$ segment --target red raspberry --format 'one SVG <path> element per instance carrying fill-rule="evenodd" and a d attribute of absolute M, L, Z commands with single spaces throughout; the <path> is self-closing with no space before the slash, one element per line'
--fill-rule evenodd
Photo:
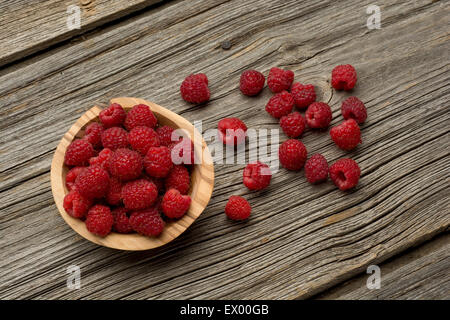
<path fill-rule="evenodd" d="M 157 147 L 160 145 L 159 138 L 155 130 L 152 129 L 152 128 L 140 126 L 141 127 L 136 127 L 131 130 L 128 135 L 128 139 L 129 143 L 133 149 L 139 152 L 143 155 L 145 155 L 150 147 Z"/>
<path fill-rule="evenodd" d="M 347 91 L 352 89 L 355 85 L 357 81 L 357 74 L 355 69 L 352 65 L 349 64 L 345 65 L 340 65 L 335 67 L 332 71 L 332 76 L 331 83 L 333 87 L 337 90 L 345 90 Z"/>
<path fill-rule="evenodd" d="M 125 234 L 133 231 L 133 229 L 130 224 L 130 220 L 127 214 L 127 209 L 123 207 L 120 207 L 115 209 L 111 212 L 112 214 L 114 219 L 113 228 L 116 232 Z"/>
<path fill-rule="evenodd" d="M 122 126 L 126 116 L 125 110 L 122 107 L 122 106 L 116 103 L 112 103 L 108 108 L 101 111 L 99 115 L 99 118 L 104 127 L 105 128 L 118 127 Z"/>
<path fill-rule="evenodd" d="M 168 146 L 173 142 L 172 139 L 172 134 L 175 129 L 169 126 L 164 126 L 157 128 L 156 132 L 158 136 L 160 143 L 161 146 Z"/>
<path fill-rule="evenodd" d="M 153 177 L 161 178 L 166 177 L 169 172 L 172 168 L 173 165 L 171 157 L 171 150 L 167 147 L 162 146 L 160 147 L 151 147 L 144 158 L 143 162 L 145 170 L 147 174 Z"/>
<path fill-rule="evenodd" d="M 65 182 L 66 180 L 66 186 L 69 191 L 70 191 L 73 189 L 74 189 L 76 177 L 84 170 L 87 168 L 85 167 L 75 167 L 73 168 L 67 172 Z"/>
<path fill-rule="evenodd" d="M 114 222 L 113 216 L 109 207 L 102 205 L 97 204 L 92 207 L 88 212 L 87 217 L 85 222 L 88 230 L 92 233 L 99 236 L 104 237 L 110 233 Z"/>
<path fill-rule="evenodd" d="M 351 118 L 355 120 L 358 124 L 362 124 L 366 119 L 367 117 L 367 113 L 366 108 L 363 102 L 356 97 L 350 97 L 345 100 L 342 103 L 341 107 L 341 111 L 343 116 L 346 120 Z"/>
<path fill-rule="evenodd" d="M 340 125 L 333 127 L 330 131 L 330 135 L 332 139 L 338 147 L 344 150 L 351 150 L 355 148 L 358 144 L 362 142 L 361 137 L 360 129 L 357 123 L 354 119 L 344 120 Z"/>
<path fill-rule="evenodd" d="M 169 218 L 176 218 L 174 219 L 180 218 L 187 212 L 190 206 L 191 202 L 191 198 L 187 195 L 182 195 L 178 190 L 174 189 L 169 189 L 163 197 L 162 202 L 162 209 L 165 215 Z"/>
<path fill-rule="evenodd" d="M 251 212 L 251 207 L 247 200 L 240 196 L 236 196 L 232 195 L 229 199 L 225 207 L 225 213 L 228 217 L 229 218 L 233 220 L 242 220 L 246 219 L 250 216 Z"/>
<path fill-rule="evenodd" d="M 84 197 L 91 199 L 96 198 L 101 198 L 105 196 L 108 191 L 109 187 L 109 182 L 110 178 L 106 170 L 99 166 L 91 166 L 80 172 L 75 181 L 75 187 L 78 192 Z"/>
<path fill-rule="evenodd" d="M 337 161 L 332 165 L 331 165 L 329 170 L 331 179 L 334 183 L 341 190 L 347 190 L 357 185 L 360 175 L 360 169 L 357 163 L 353 160 L 348 158 L 344 158 Z"/>
<path fill-rule="evenodd" d="M 122 184 L 117 178 L 113 177 L 111 177 L 109 187 L 109 189 L 106 195 L 106 200 L 108 204 L 113 205 L 118 205 L 121 201 L 121 196 Z"/>
<path fill-rule="evenodd" d="M 240 89 L 243 94 L 249 96 L 254 96 L 261 92 L 264 86 L 265 82 L 265 78 L 263 74 L 255 70 L 246 70 L 241 74 L 240 81 Z"/>
<path fill-rule="evenodd" d="M 210 92 L 208 86 L 208 80 L 206 74 L 192 74 L 185 78 L 180 87 L 181 96 L 186 102 L 198 104 L 203 103 L 209 101 L 210 97 Z"/>
<path fill-rule="evenodd" d="M 190 185 L 190 177 L 187 168 L 182 165 L 177 165 L 172 168 L 172 169 L 165 180 L 165 186 L 166 190 L 172 189 L 173 188 L 178 190 L 181 194 L 185 194 L 189 191 Z"/>
<path fill-rule="evenodd" d="M 220 120 L 218 124 L 219 135 L 224 144 L 231 145 L 238 145 L 245 142 L 247 127 L 244 122 L 237 118 L 225 118 Z"/>
<path fill-rule="evenodd" d="M 85 135 L 83 139 L 84 139 L 91 143 L 94 148 L 98 148 L 102 146 L 101 137 L 102 133 L 104 130 L 103 125 L 97 122 L 92 122 L 86 127 L 85 131 Z"/>
<path fill-rule="evenodd" d="M 323 102 L 313 102 L 308 108 L 305 114 L 306 122 L 310 128 L 323 129 L 328 127 L 332 119 L 332 114 L 331 109 L 329 105 Z"/>
<path fill-rule="evenodd" d="M 292 138 L 296 138 L 302 135 L 305 129 L 306 123 L 305 125 L 305 120 L 299 112 L 294 112 L 280 118 L 280 125 L 282 129 L 287 136 Z"/>
<path fill-rule="evenodd" d="M 316 95 L 315 90 L 313 85 L 309 84 L 304 85 L 298 82 L 293 84 L 290 91 L 294 99 L 295 106 L 300 109 L 306 108 L 307 107 L 316 100 Z"/>
<path fill-rule="evenodd" d="M 157 123 L 157 119 L 151 110 L 149 106 L 142 104 L 140 104 L 135 106 L 130 110 L 128 112 L 125 119 L 124 125 L 127 130 L 130 131 L 134 128 L 140 126 L 146 126 L 151 128 L 155 127 Z"/>
<path fill-rule="evenodd" d="M 307 158 L 307 152 L 306 148 L 302 142 L 298 140 L 294 139 L 289 139 L 282 143 L 279 149 L 279 160 L 283 167 L 289 170 L 300 170 L 304 165 Z"/>
<path fill-rule="evenodd" d="M 132 180 L 137 178 L 141 175 L 143 167 L 143 163 L 142 158 L 139 153 L 128 149 L 117 149 L 110 158 L 108 165 L 108 169 L 111 174 L 119 179 L 119 180 L 124 181 Z"/>
<path fill-rule="evenodd" d="M 195 159 L 194 154 L 195 151 L 193 142 L 188 138 L 182 138 L 180 142 L 175 142 L 169 145 L 168 147 L 171 153 L 172 162 L 177 165 L 180 164 L 190 165 L 193 164 Z M 186 151 L 186 156 L 185 154 Z"/>
<path fill-rule="evenodd" d="M 63 206 L 66 212 L 71 216 L 75 218 L 84 218 L 89 209 L 93 204 L 91 200 L 82 196 L 78 191 L 73 190 L 64 197 Z"/>
<path fill-rule="evenodd" d="M 276 118 L 280 118 L 291 113 L 294 105 L 294 100 L 291 94 L 286 91 L 281 92 L 277 94 L 270 98 L 266 106 L 265 110 L 272 116 Z"/>
<path fill-rule="evenodd" d="M 82 166 L 87 165 L 89 160 L 95 153 L 92 145 L 86 140 L 79 139 L 72 142 L 68 147 L 66 151 L 65 156 L 64 163 L 69 166 Z"/>
<path fill-rule="evenodd" d="M 129 221 L 132 229 L 141 234 L 147 236 L 157 236 L 161 234 L 164 228 L 165 224 L 158 211 L 155 207 L 141 211 L 133 212 L 130 217 Z"/>
<path fill-rule="evenodd" d="M 113 127 L 105 130 L 102 134 L 101 140 L 104 148 L 109 148 L 107 149 L 115 150 L 120 148 L 124 148 L 128 147 L 128 132 L 122 128 L 118 127 Z"/>
<path fill-rule="evenodd" d="M 126 183 L 122 188 L 122 198 L 125 208 L 132 210 L 139 210 L 151 207 L 155 202 L 158 195 L 158 191 L 155 185 L 151 182 L 145 179 L 139 179 Z"/>
<path fill-rule="evenodd" d="M 328 172 L 329 170 L 327 161 L 323 155 L 319 154 L 315 154 L 307 160 L 305 166 L 305 175 L 308 181 L 312 184 L 322 182 L 327 180 L 328 176 Z"/>
<path fill-rule="evenodd" d="M 284 90 L 289 90 L 294 79 L 294 73 L 290 70 L 285 70 L 274 67 L 270 69 L 267 81 L 268 86 L 271 91 L 275 93 L 278 93 Z"/>
<path fill-rule="evenodd" d="M 248 164 L 245 168 L 243 172 L 243 182 L 246 187 L 251 190 L 261 190 L 265 188 L 270 184 L 271 176 L 271 172 L 269 167 L 265 164 L 258 161 L 257 162 Z"/>
<path fill-rule="evenodd" d="M 94 157 L 89 160 L 89 164 L 92 166 L 93 165 L 98 165 L 106 169 L 108 168 L 108 164 L 109 160 L 113 153 L 112 149 L 104 148 L 105 149 L 101 150 L 97 157 Z"/>

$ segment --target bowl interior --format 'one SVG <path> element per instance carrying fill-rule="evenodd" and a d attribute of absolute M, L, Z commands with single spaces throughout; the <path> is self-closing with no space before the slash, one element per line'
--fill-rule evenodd
<path fill-rule="evenodd" d="M 172 241 L 187 229 L 203 211 L 209 202 L 213 190 L 214 180 L 214 169 L 210 153 L 201 135 L 190 122 L 173 112 L 151 102 L 136 98 L 116 98 L 111 100 L 111 103 L 118 103 L 127 110 L 138 104 L 147 104 L 158 119 L 159 124 L 184 129 L 194 141 L 196 157 L 202 162 L 194 164 L 191 172 L 191 187 L 188 193 L 192 200 L 189 211 L 181 219 L 167 223 L 161 235 L 157 237 L 148 237 L 134 233 L 130 234 L 121 234 L 113 232 L 104 238 L 96 236 L 88 231 L 84 222 L 68 215 L 63 208 L 63 200 L 68 191 L 65 185 L 65 178 L 69 168 L 64 165 L 64 157 L 67 147 L 74 139 L 83 137 L 85 128 L 90 122 L 98 121 L 98 116 L 102 109 L 96 106 L 92 108 L 82 115 L 64 136 L 56 149 L 51 166 L 51 179 L 52 191 L 56 205 L 62 217 L 75 231 L 85 238 L 100 245 L 123 250 L 146 250 L 158 247 Z"/>

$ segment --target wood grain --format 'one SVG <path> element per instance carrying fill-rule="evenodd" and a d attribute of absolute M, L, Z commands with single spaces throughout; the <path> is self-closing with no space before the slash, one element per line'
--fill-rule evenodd
<path fill-rule="evenodd" d="M 137 98 L 122 97 L 112 99 L 110 103 L 116 103 L 122 106 L 126 111 L 139 104 L 144 104 L 149 106 L 161 125 L 168 125 L 176 129 L 183 129 L 194 144 L 194 150 L 198 155 L 199 163 L 194 165 L 190 176 L 191 186 L 188 194 L 191 198 L 191 204 L 187 213 L 180 219 L 167 223 L 162 233 L 157 237 L 148 237 L 138 234 L 126 234 L 112 233 L 105 237 L 96 236 L 88 231 L 84 222 L 68 215 L 63 206 L 64 197 L 69 193 L 65 183 L 69 168 L 63 164 L 67 148 L 74 139 L 83 137 L 86 126 L 94 121 L 99 121 L 98 117 L 102 109 L 95 105 L 80 117 L 64 135 L 57 147 L 54 154 L 51 166 L 51 179 L 52 193 L 59 212 L 65 221 L 80 235 L 86 239 L 103 246 L 116 249 L 133 251 L 153 249 L 164 245 L 172 241 L 185 231 L 201 214 L 210 200 L 214 185 L 214 167 L 210 153 L 206 144 L 199 133 L 190 122 L 178 115 L 154 103 Z"/>
<path fill-rule="evenodd" d="M 35 1 L 17 0 L 19 1 L 4 1 L 0 3 L 0 10 L 2 17 L 0 24 L 1 31 L 0 40 L 3 44 L 0 48 L 0 66 L 22 58 L 39 51 L 44 50 L 53 45 L 81 34 L 94 28 L 160 2 L 163 0 L 129 0 L 125 1 L 119 0 L 57 0 Z M 66 24 L 69 16 L 68 9 L 69 5 L 77 5 L 80 9 L 80 28 L 70 30 Z"/>
<path fill-rule="evenodd" d="M 449 225 L 449 98 L 450 90 L 448 22 L 449 7 L 445 2 L 418 1 L 412 2 L 388 1 L 382 5 L 382 29 L 367 30 L 365 10 L 371 1 L 180 1 L 180 2 L 138 15 L 132 19 L 92 33 L 79 43 L 67 44 L 0 71 L 0 227 L 3 233 L 0 243 L 7 255 L 0 261 L 0 298 L 166 299 L 181 298 L 278 299 L 310 297 L 364 271 L 369 264 L 379 263 L 446 230 Z M 351 157 L 360 163 L 362 176 L 356 191 L 343 193 L 329 182 L 318 186 L 309 186 L 302 174 L 281 170 L 274 176 L 270 187 L 262 192 L 248 192 L 242 185 L 242 165 L 215 164 L 216 184 L 212 199 L 206 210 L 186 232 L 168 245 L 150 252 L 125 253 L 97 246 L 75 235 L 59 216 L 50 192 L 49 171 L 52 154 L 63 134 L 93 104 L 107 103 L 113 96 L 138 96 L 162 105 L 191 121 L 202 120 L 204 130 L 216 127 L 218 120 L 228 116 L 240 117 L 251 128 L 279 128 L 278 123 L 264 112 L 265 103 L 271 95 L 267 88 L 256 98 L 242 96 L 238 88 L 239 76 L 244 69 L 255 68 L 266 75 L 272 65 L 294 70 L 297 81 L 316 84 L 319 100 L 329 102 L 333 112 L 332 126 L 341 122 L 340 103 L 349 95 L 357 95 L 368 107 L 368 120 L 362 127 L 362 144 L 354 151 L 348 153 L 337 149 L 327 135 L 308 130 L 302 138 L 310 154 L 320 152 L 332 163 L 342 157 Z M 193 106 L 181 101 L 178 88 L 184 76 L 194 72 L 204 72 L 209 76 L 212 99 L 207 105 Z M 332 91 L 328 81 L 334 65 L 351 62 L 358 70 L 358 85 L 351 93 Z M 226 201 L 231 194 L 244 195 L 254 209 L 250 221 L 236 223 L 227 220 L 223 212 Z M 66 267 L 73 264 L 80 266 L 82 273 L 82 289 L 73 291 L 66 289 Z M 220 44 L 224 39 L 232 42 L 230 50 L 222 50 Z"/>
<path fill-rule="evenodd" d="M 410 249 L 407 253 L 379 265 L 381 272 L 381 285 L 380 289 L 374 290 L 367 289 L 366 282 L 369 275 L 364 274 L 353 279 L 321 294 L 315 298 L 322 299 L 338 299 L 342 300 L 369 299 L 385 300 L 388 299 L 442 299 L 448 300 L 450 297 L 450 275 L 448 271 L 450 268 L 450 258 L 448 253 L 450 249 L 450 234 L 447 233 L 417 248 Z"/>

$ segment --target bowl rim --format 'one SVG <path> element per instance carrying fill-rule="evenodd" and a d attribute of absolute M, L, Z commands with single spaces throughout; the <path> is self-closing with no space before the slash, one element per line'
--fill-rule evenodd
<path fill-rule="evenodd" d="M 167 223 L 161 235 L 157 237 L 148 237 L 136 233 L 128 234 L 121 234 L 113 232 L 103 238 L 90 233 L 82 220 L 69 216 L 64 209 L 63 200 L 68 191 L 65 184 L 65 173 L 68 169 L 64 164 L 64 154 L 68 146 L 79 134 L 88 123 L 95 121 L 102 109 L 97 106 L 92 107 L 81 116 L 62 137 L 54 153 L 51 166 L 51 188 L 55 203 L 61 216 L 72 229 L 84 238 L 99 245 L 121 250 L 137 251 L 153 249 L 171 242 L 184 232 L 203 212 L 210 200 L 214 186 L 214 166 L 210 152 L 202 136 L 194 126 L 185 118 L 155 103 L 138 98 L 125 97 L 111 99 L 109 103 L 118 103 L 126 110 L 138 104 L 148 105 L 157 118 L 163 117 L 175 123 L 178 128 L 186 129 L 193 140 L 197 156 L 201 157 L 202 162 L 194 165 L 195 167 L 191 174 L 191 187 L 188 193 L 191 197 L 191 205 L 188 211 L 182 218 Z M 198 150 L 202 150 L 200 155 Z"/>

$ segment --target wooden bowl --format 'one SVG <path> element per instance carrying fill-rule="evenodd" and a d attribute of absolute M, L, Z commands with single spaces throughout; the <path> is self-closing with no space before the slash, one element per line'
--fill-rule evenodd
<path fill-rule="evenodd" d="M 157 118 L 160 124 L 185 129 L 192 138 L 195 134 L 194 140 L 196 156 L 203 161 L 199 164 L 195 164 L 191 172 L 191 187 L 189 193 L 192 200 L 189 211 L 180 219 L 174 222 L 167 223 L 161 235 L 157 237 L 147 237 L 136 233 L 130 234 L 121 234 L 113 232 L 104 238 L 96 236 L 88 231 L 84 222 L 68 215 L 63 207 L 63 200 L 68 191 L 65 184 L 65 179 L 68 169 L 64 164 L 64 156 L 67 148 L 72 141 L 83 136 L 86 125 L 94 121 L 98 121 L 98 116 L 102 109 L 95 106 L 82 115 L 63 137 L 56 150 L 51 164 L 51 184 L 54 200 L 59 211 L 64 220 L 81 236 L 99 245 L 122 250 L 147 250 L 161 246 L 173 240 L 186 230 L 199 216 L 208 204 L 213 190 L 214 180 L 214 168 L 210 153 L 201 135 L 190 122 L 178 115 L 156 104 L 140 99 L 123 97 L 110 100 L 113 103 L 118 103 L 126 110 L 131 109 L 134 105 L 141 104 L 148 105 Z"/>

